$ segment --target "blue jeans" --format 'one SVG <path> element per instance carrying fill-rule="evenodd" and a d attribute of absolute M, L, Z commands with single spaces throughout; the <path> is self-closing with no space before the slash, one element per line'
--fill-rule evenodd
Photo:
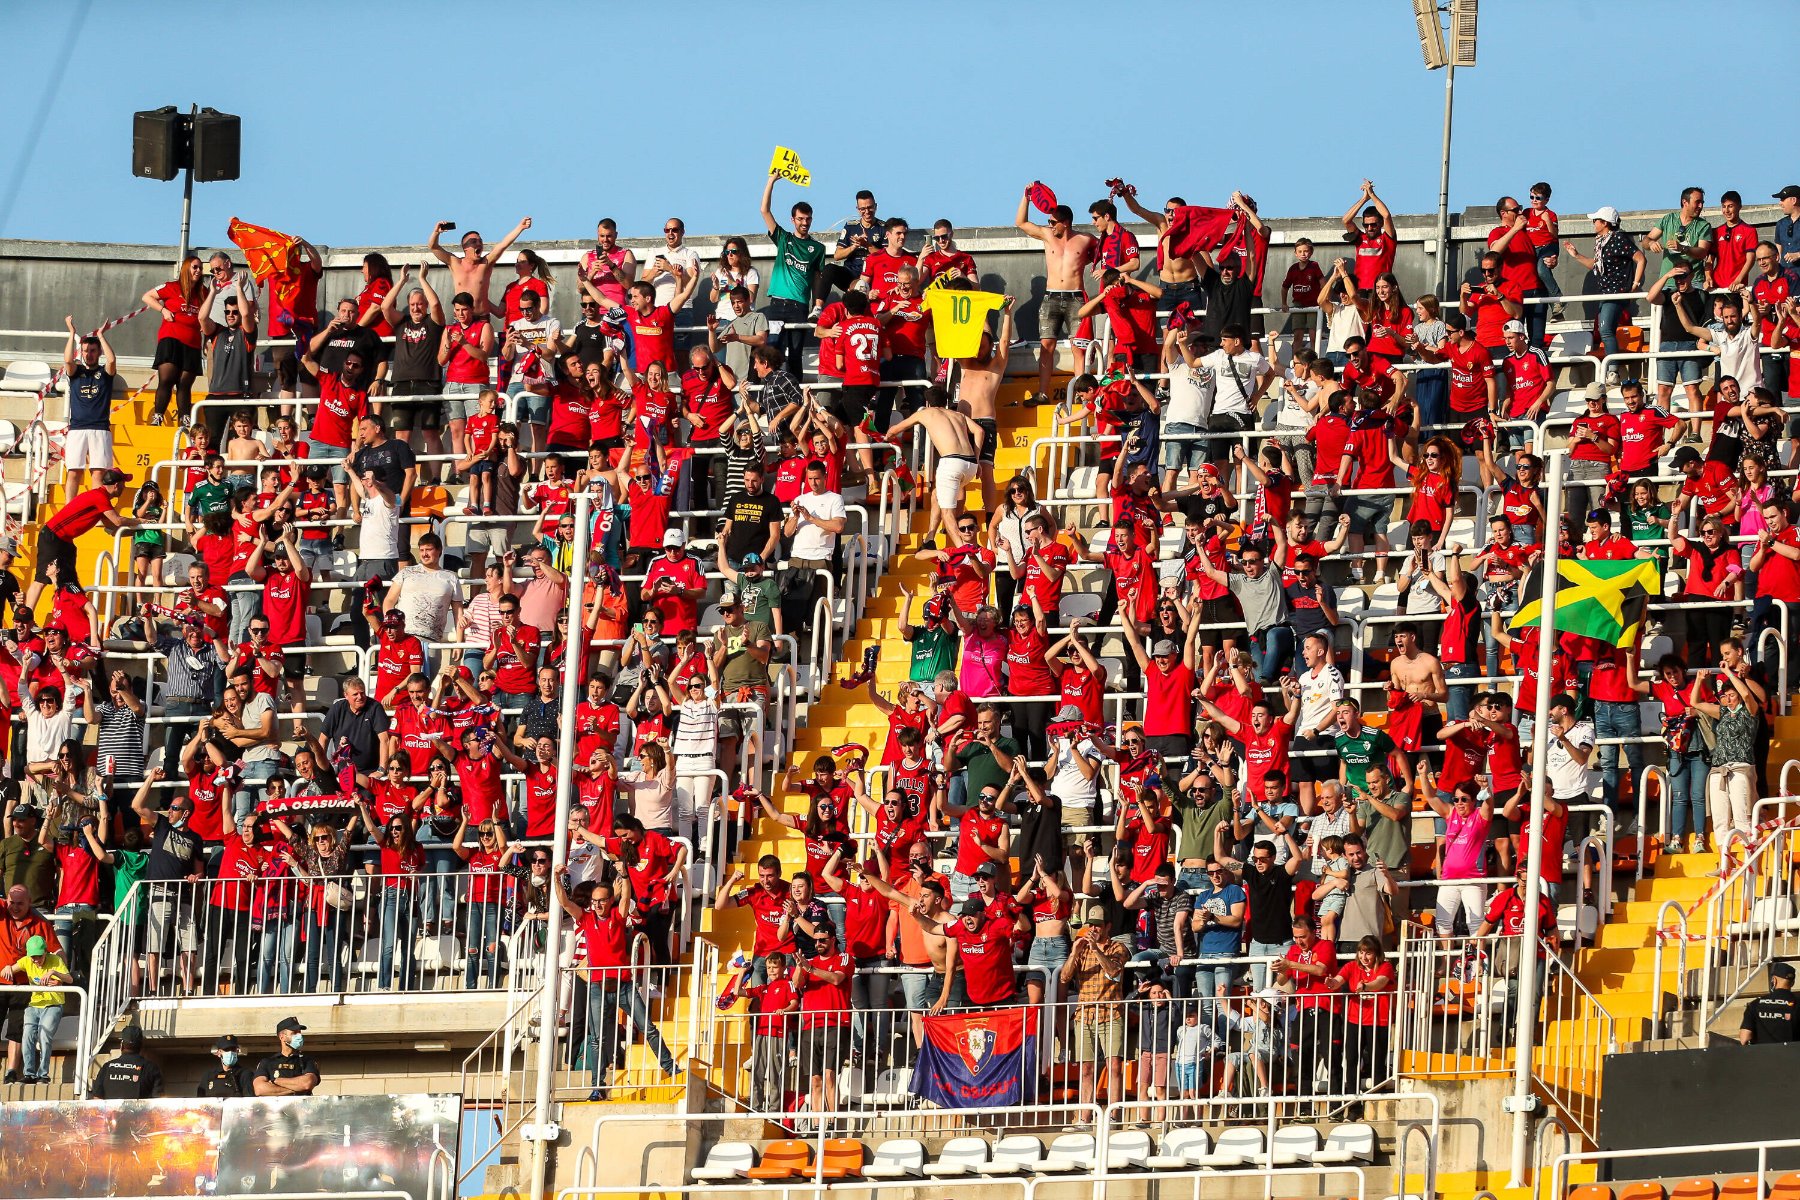
<path fill-rule="evenodd" d="M 479 976 L 484 980 L 486 987 L 498 988 L 501 975 L 499 945 L 501 937 L 501 913 L 498 901 L 471 902 L 468 907 L 468 922 L 464 987 L 474 990 Z"/>
<path fill-rule="evenodd" d="M 1636 738 L 1641 734 L 1639 709 L 1636 702 L 1620 702 L 1599 700 L 1593 702 L 1597 739 L 1618 738 Z M 1619 795 L 1619 745 L 1602 745 L 1598 748 L 1606 795 L 1609 803 L 1616 803 Z M 1636 780 L 1641 769 L 1643 756 L 1642 747 L 1634 743 L 1624 747 L 1631 778 Z"/>
<path fill-rule="evenodd" d="M 1685 384 L 1698 384 L 1703 364 L 1699 358 L 1665 358 L 1657 360 L 1657 379 L 1659 384 L 1674 385 L 1678 379 Z M 1665 334 L 1658 349 L 1667 352 L 1694 351 L 1698 345 L 1697 340 L 1671 338 Z"/>
<path fill-rule="evenodd" d="M 65 1006 L 61 1004 L 44 1006 L 28 1005 L 24 1011 L 22 1044 L 24 1073 L 27 1078 L 47 1076 L 50 1066 L 53 1042 Z"/>
<path fill-rule="evenodd" d="M 233 792 L 232 815 L 235 822 L 241 822 L 253 812 L 265 788 L 266 782 L 277 774 L 280 764 L 279 758 L 243 762 L 241 781 L 243 785 Z"/>
<path fill-rule="evenodd" d="M 772 323 L 779 321 L 784 324 L 777 341 L 784 353 L 784 367 L 797 382 L 801 379 L 802 369 L 801 358 L 810 329 L 795 329 L 794 324 L 808 322 L 809 306 L 803 302 L 780 298 L 772 298 L 767 301 L 764 311 L 766 318 Z"/>
<path fill-rule="evenodd" d="M 1247 954 L 1252 957 L 1271 956 L 1279 957 L 1285 955 L 1287 949 L 1292 944 L 1291 940 L 1278 943 L 1264 943 L 1252 939 L 1248 944 Z M 1269 969 L 1267 963 L 1252 963 L 1251 968 L 1254 991 L 1261 991 L 1267 987 Z"/>
<path fill-rule="evenodd" d="M 343 910 L 324 907 L 322 918 L 315 916 L 307 923 L 306 930 L 304 991 L 311 993 L 317 990 L 322 968 L 328 972 L 328 988 L 332 991 L 344 991 L 347 973 L 346 954 L 347 919 Z"/>
<path fill-rule="evenodd" d="M 1205 461 L 1205 442 L 1201 440 L 1170 440 L 1178 435 L 1191 435 L 1204 432 L 1199 426 L 1184 422 L 1170 422 L 1163 423 L 1160 451 L 1162 469 L 1166 471 L 1195 470 Z"/>
<path fill-rule="evenodd" d="M 1447 709 L 1451 721 L 1466 721 L 1471 714 L 1475 685 L 1457 685 L 1453 684 L 1448 689 Z M 1443 672 L 1447 680 L 1452 681 L 1464 678 L 1478 678 L 1478 668 L 1472 663 L 1443 663 Z"/>
<path fill-rule="evenodd" d="M 1676 838 L 1691 834 L 1706 835 L 1707 823 L 1705 784 L 1709 772 L 1703 754 L 1691 753 L 1671 757 L 1668 766 L 1671 796 L 1670 836 Z"/>
<path fill-rule="evenodd" d="M 1242 977 L 1243 965 L 1232 965 L 1227 962 L 1231 955 L 1220 956 L 1201 956 L 1195 965 L 1179 967 L 1176 975 L 1178 985 L 1177 998 L 1211 999 L 1228 991 Z"/>
<path fill-rule="evenodd" d="M 426 825 L 420 825 L 418 839 L 427 853 L 427 871 L 421 877 L 420 918 L 428 924 L 435 922 L 450 922 L 454 920 L 458 898 L 455 881 L 443 877 L 460 872 L 463 861 L 450 849 L 447 841 L 437 835 Z"/>
<path fill-rule="evenodd" d="M 257 993 L 264 995 L 292 992 L 294 987 L 294 956 L 297 928 L 292 916 L 271 916 L 265 918 L 261 931 L 257 980 Z"/>
<path fill-rule="evenodd" d="M 229 593 L 229 645 L 235 647 L 248 641 L 248 626 L 251 619 L 262 608 L 262 597 L 259 590 Z M 254 582 L 246 572 L 238 571 L 231 574 L 227 582 L 232 585 L 249 584 L 254 586 Z"/>
<path fill-rule="evenodd" d="M 414 983 L 415 906 L 411 887 L 384 887 L 380 910 L 380 944 L 378 966 L 378 985 L 381 990 L 389 990 L 392 983 L 396 943 L 398 943 L 400 962 L 400 990 L 410 990 Z"/>
<path fill-rule="evenodd" d="M 1284 626 L 1273 626 L 1250 637 L 1250 650 L 1259 683 L 1268 684 L 1274 682 L 1284 668 L 1291 668 L 1294 652 L 1294 640 L 1291 628 Z"/>
<path fill-rule="evenodd" d="M 1613 355 L 1620 352 L 1616 330 L 1618 325 L 1630 310 L 1631 301 L 1621 300 L 1600 301 L 1598 308 L 1599 337 L 1605 355 Z M 1628 374 L 1633 374 L 1629 369 L 1631 364 L 1626 364 Z"/>
<path fill-rule="evenodd" d="M 1524 305 L 1524 318 L 1527 325 L 1529 341 L 1532 346 L 1541 348 L 1546 346 L 1546 338 L 1549 306 L 1542 304 L 1528 304 Z M 1550 293 L 1540 287 L 1525 291 L 1522 298 L 1526 300 L 1545 297 Z"/>
<path fill-rule="evenodd" d="M 1447 369 L 1422 370 L 1414 374 L 1415 397 L 1422 426 L 1428 433 L 1432 426 L 1446 425 L 1450 423 L 1447 399 L 1448 393 L 1449 373 Z"/>
<path fill-rule="evenodd" d="M 593 1084 L 598 1089 L 614 1059 L 617 1016 L 621 1013 L 643 1037 L 644 1041 L 655 1054 L 665 1075 L 674 1075 L 677 1066 L 650 1017 L 643 997 L 624 981 L 594 981 L 589 985 L 588 1040 L 587 1048 Z"/>

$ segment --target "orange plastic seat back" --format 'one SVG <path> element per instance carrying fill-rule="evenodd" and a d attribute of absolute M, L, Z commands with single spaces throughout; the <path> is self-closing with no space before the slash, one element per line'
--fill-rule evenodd
<path fill-rule="evenodd" d="M 1777 1179 L 1771 1188 L 1770 1200 L 1800 1200 L 1800 1172 L 1790 1172 Z"/>
<path fill-rule="evenodd" d="M 841 1178 L 860 1174 L 865 1158 L 865 1148 L 859 1140 L 848 1138 L 833 1138 L 825 1141 L 823 1148 L 823 1173 L 828 1178 Z"/>
<path fill-rule="evenodd" d="M 1610 1186 L 1602 1184 L 1589 1184 L 1576 1187 L 1569 1194 L 1569 1200 L 1614 1200 L 1613 1192 Z"/>
<path fill-rule="evenodd" d="M 1755 1175 L 1742 1175 L 1727 1179 L 1718 1185 L 1718 1200 L 1762 1200 L 1760 1181 Z"/>
<path fill-rule="evenodd" d="M 797 1139 L 781 1139 L 771 1143 L 764 1151 L 759 1165 L 749 1170 L 748 1177 L 756 1179 L 785 1179 L 804 1173 L 810 1162 L 810 1151 L 808 1143 Z"/>
<path fill-rule="evenodd" d="M 1692 1178 L 1675 1185 L 1669 1192 L 1669 1200 L 1716 1200 L 1718 1192 L 1717 1186 L 1713 1180 L 1705 1178 Z"/>
<path fill-rule="evenodd" d="M 1618 1200 L 1664 1200 L 1664 1189 L 1661 1183 L 1652 1181 L 1629 1184 L 1620 1191 Z"/>

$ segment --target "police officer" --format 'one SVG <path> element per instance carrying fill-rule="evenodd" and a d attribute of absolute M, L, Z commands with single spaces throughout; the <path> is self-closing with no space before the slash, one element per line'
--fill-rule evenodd
<path fill-rule="evenodd" d="M 1768 968 L 1771 990 L 1763 996 L 1749 1002 L 1745 1008 L 1738 1036 L 1739 1043 L 1744 1045 L 1794 1042 L 1800 1038 L 1800 1010 L 1793 988 L 1796 973 L 1793 964 L 1777 961 Z"/>
<path fill-rule="evenodd" d="M 140 1026 L 133 1024 L 124 1029 L 120 1035 L 121 1053 L 103 1065 L 97 1075 L 92 1095 L 93 1099 L 144 1099 L 162 1096 L 164 1089 L 162 1073 L 157 1065 L 142 1054 L 143 1032 Z"/>
<path fill-rule="evenodd" d="M 253 1072 L 247 1064 L 242 1064 L 239 1042 L 234 1035 L 227 1034 L 216 1039 L 211 1049 L 220 1066 L 204 1078 L 197 1089 L 196 1095 L 205 1098 L 224 1098 L 255 1096 Z"/>
<path fill-rule="evenodd" d="M 305 1027 L 294 1017 L 290 1016 L 277 1024 L 277 1037 L 280 1048 L 279 1053 L 264 1058 L 255 1069 L 253 1083 L 255 1096 L 276 1097 L 312 1094 L 320 1081 L 320 1073 L 316 1062 L 302 1051 Z"/>

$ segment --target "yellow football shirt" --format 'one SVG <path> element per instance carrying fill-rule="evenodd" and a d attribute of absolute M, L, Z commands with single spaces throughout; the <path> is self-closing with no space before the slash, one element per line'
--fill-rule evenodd
<path fill-rule="evenodd" d="M 937 354 L 942 358 L 971 358 L 977 354 L 988 313 L 1000 307 L 1006 301 L 1003 295 L 985 292 L 933 288 L 928 289 L 921 303 L 921 309 L 932 315 Z"/>

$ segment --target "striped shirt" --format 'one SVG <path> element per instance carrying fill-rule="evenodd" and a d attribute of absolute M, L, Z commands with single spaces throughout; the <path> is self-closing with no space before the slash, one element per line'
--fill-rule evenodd
<path fill-rule="evenodd" d="M 166 684 L 163 690 L 165 698 L 183 698 L 210 703 L 216 694 L 223 675 L 223 665 L 210 643 L 204 643 L 199 651 L 189 650 L 183 638 L 164 638 L 157 645 L 165 654 L 165 670 Z"/>
<path fill-rule="evenodd" d="M 674 709 L 679 719 L 671 741 L 671 751 L 678 756 L 703 756 L 711 760 L 716 751 L 718 737 L 719 709 L 713 701 L 704 699 L 698 702 L 685 701 Z"/>
<path fill-rule="evenodd" d="M 142 714 L 125 705 L 112 703 L 110 699 L 96 703 L 95 710 L 98 720 L 97 748 L 101 767 L 105 770 L 109 755 L 112 761 L 111 774 L 127 779 L 140 778 L 146 768 L 145 722 Z"/>

